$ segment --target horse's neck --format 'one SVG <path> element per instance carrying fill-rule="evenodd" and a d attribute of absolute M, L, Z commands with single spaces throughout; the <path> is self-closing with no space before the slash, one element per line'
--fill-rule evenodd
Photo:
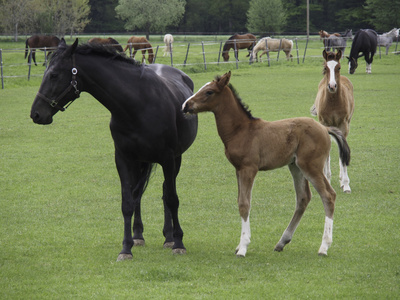
<path fill-rule="evenodd" d="M 226 144 L 237 134 L 239 129 L 244 129 L 249 120 L 248 116 L 246 114 L 241 106 L 237 101 L 234 96 L 231 90 L 226 86 L 222 96 L 224 99 L 220 99 L 218 107 L 213 111 L 215 116 L 218 133 L 226 147 Z"/>

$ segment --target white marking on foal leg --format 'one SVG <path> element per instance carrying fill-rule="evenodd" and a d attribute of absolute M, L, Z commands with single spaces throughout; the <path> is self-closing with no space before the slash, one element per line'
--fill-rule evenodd
<path fill-rule="evenodd" d="M 333 219 L 326 217 L 325 219 L 325 223 L 323 236 L 322 241 L 320 248 L 318 252 L 319 255 L 323 255 L 326 256 L 327 254 L 327 252 L 332 243 L 332 237 L 333 223 Z"/>
<path fill-rule="evenodd" d="M 347 171 L 347 166 L 343 164 L 341 160 L 339 160 L 340 172 L 340 185 L 344 193 L 351 193 L 351 190 L 349 185 L 350 181 Z"/>
<path fill-rule="evenodd" d="M 330 184 L 331 180 L 331 176 L 330 159 L 330 155 L 328 155 L 328 156 L 325 163 L 324 168 L 324 174 Z"/>
<path fill-rule="evenodd" d="M 242 217 L 242 228 L 241 233 L 240 242 L 237 248 L 236 249 L 236 255 L 238 256 L 245 257 L 247 250 L 247 248 L 250 243 L 251 234 L 250 229 L 250 224 L 249 217 L 248 217 L 246 222 Z"/>

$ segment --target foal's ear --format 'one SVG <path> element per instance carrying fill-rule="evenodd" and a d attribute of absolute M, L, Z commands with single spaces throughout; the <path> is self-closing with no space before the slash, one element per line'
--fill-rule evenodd
<path fill-rule="evenodd" d="M 229 83 L 231 75 L 231 71 L 230 71 L 226 73 L 222 76 L 221 77 L 217 84 L 220 90 L 221 90 Z"/>
<path fill-rule="evenodd" d="M 337 61 L 341 61 L 340 60 L 342 56 L 342 52 L 339 48 L 337 51 L 335 60 Z"/>
<path fill-rule="evenodd" d="M 78 38 L 76 38 L 75 42 L 70 46 L 68 47 L 64 53 L 65 56 L 71 56 L 75 51 L 78 45 Z"/>
<path fill-rule="evenodd" d="M 324 49 L 322 53 L 324 59 L 327 60 L 328 55 L 327 54 L 326 50 Z"/>

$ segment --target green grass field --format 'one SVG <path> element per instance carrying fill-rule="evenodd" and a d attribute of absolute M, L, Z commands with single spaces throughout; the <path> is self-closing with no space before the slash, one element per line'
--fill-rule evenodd
<path fill-rule="evenodd" d="M 120 188 L 113 155 L 113 145 L 108 126 L 110 114 L 90 95 L 84 94 L 64 112 L 56 114 L 53 124 L 46 126 L 34 125 L 29 116 L 30 108 L 40 84 L 40 76 L 30 78 L 7 78 L 5 90 L 0 90 L 0 299 L 118 299 L 130 297 L 140 299 L 275 299 L 279 298 L 298 299 L 397 299 L 400 293 L 400 236 L 399 232 L 400 194 L 399 182 L 400 114 L 399 94 L 400 56 L 391 54 L 375 58 L 370 76 L 365 73 L 365 63 L 361 60 L 355 75 L 347 75 L 347 66 L 343 64 L 342 73 L 350 78 L 354 86 L 356 106 L 348 141 L 352 151 L 352 158 L 349 170 L 352 194 L 340 193 L 338 176 L 339 170 L 336 145 L 332 147 L 332 184 L 337 194 L 332 246 L 326 258 L 317 255 L 323 232 L 324 218 L 323 206 L 317 193 L 312 189 L 314 196 L 290 244 L 279 254 L 273 248 L 289 222 L 294 210 L 295 196 L 291 177 L 287 168 L 259 173 L 254 187 L 251 216 L 252 240 L 245 259 L 236 258 L 234 251 L 239 241 L 241 223 L 236 203 L 237 191 L 235 171 L 225 157 L 222 143 L 218 136 L 213 115 L 209 113 L 200 114 L 198 136 L 192 147 L 184 154 L 182 167 L 177 183 L 180 200 L 180 217 L 187 254 L 178 256 L 163 248 L 163 214 L 161 197 L 162 173 L 159 166 L 142 200 L 146 247 L 133 247 L 133 261 L 116 262 L 123 238 L 123 220 L 120 208 Z M 235 63 L 213 65 L 204 72 L 201 67 L 179 67 L 188 72 L 194 81 L 196 90 L 216 76 L 232 69 L 232 83 L 255 116 L 268 120 L 310 115 L 309 109 L 313 103 L 322 71 L 319 42 L 315 41 L 305 62 L 274 61 L 269 68 L 265 62 L 250 66 L 243 62 L 237 70 Z M 16 53 L 10 64 L 23 63 L 23 53 Z M 16 66 L 15 73 L 26 74 L 27 65 Z M 12 49 L 13 43 L 1 43 L 0 48 Z M 186 49 L 176 57 L 183 62 Z M 37 74 L 43 73 L 44 67 L 34 67 Z"/>

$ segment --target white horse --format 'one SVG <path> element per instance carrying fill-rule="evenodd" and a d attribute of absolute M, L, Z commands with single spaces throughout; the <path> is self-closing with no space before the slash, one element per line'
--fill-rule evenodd
<path fill-rule="evenodd" d="M 399 35 L 399 29 L 395 28 L 392 29 L 392 30 L 386 33 L 381 34 L 383 35 L 378 35 L 378 46 L 382 46 L 386 47 L 386 55 L 388 55 L 388 52 L 391 45 L 393 41 L 394 36 L 395 37 L 397 38 Z"/>
<path fill-rule="evenodd" d="M 252 63 L 254 61 L 254 57 L 258 62 L 258 58 L 257 55 L 259 51 L 263 51 L 261 55 L 260 56 L 260 62 L 261 60 L 261 56 L 267 53 L 267 51 L 272 52 L 279 52 L 281 49 L 284 53 L 285 52 L 287 60 L 294 58 L 291 54 L 291 53 L 293 46 L 293 42 L 294 41 L 283 38 L 284 39 L 274 39 L 269 37 L 265 37 L 265 38 L 260 39 L 258 43 L 254 46 L 251 58 Z"/>
<path fill-rule="evenodd" d="M 172 50 L 174 39 L 172 35 L 170 34 L 165 34 L 164 39 L 165 46 L 164 51 L 164 55 L 171 56 L 172 52 Z"/>

